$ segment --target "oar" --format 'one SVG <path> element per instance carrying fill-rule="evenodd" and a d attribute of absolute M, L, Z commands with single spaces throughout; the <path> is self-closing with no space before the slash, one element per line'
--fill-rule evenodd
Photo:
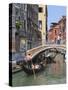
<path fill-rule="evenodd" d="M 32 71 L 33 69 L 34 79 L 36 79 L 35 71 L 33 67 Z M 32 65 L 33 63 L 31 58 L 31 60 Z"/>

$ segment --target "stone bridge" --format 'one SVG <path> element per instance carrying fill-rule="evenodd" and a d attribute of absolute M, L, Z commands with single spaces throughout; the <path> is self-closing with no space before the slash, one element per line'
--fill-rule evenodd
<path fill-rule="evenodd" d="M 66 46 L 64 45 L 43 45 L 39 46 L 35 48 L 31 49 L 26 52 L 26 54 L 31 54 L 32 56 L 33 57 L 39 53 L 43 51 L 48 48 L 60 48 L 66 50 Z"/>

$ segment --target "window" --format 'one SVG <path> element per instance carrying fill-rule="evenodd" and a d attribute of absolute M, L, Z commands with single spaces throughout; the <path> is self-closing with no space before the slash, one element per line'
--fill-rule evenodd
<path fill-rule="evenodd" d="M 55 31 L 55 36 L 57 33 L 55 29 Z"/>
<path fill-rule="evenodd" d="M 42 21 L 40 19 L 39 24 L 39 29 L 42 29 Z"/>
<path fill-rule="evenodd" d="M 17 16 L 19 12 L 18 8 L 15 8 L 15 13 Z"/>
<path fill-rule="evenodd" d="M 20 50 L 22 51 L 26 50 L 26 40 L 23 38 L 21 38 L 20 41 Z"/>
<path fill-rule="evenodd" d="M 27 11 L 27 5 L 24 4 L 24 10 Z"/>
<path fill-rule="evenodd" d="M 43 12 L 43 8 L 41 7 L 39 7 L 39 11 L 40 13 Z"/>
<path fill-rule="evenodd" d="M 65 31 L 64 27 L 62 31 L 65 32 Z"/>
<path fill-rule="evenodd" d="M 20 16 L 18 17 L 19 19 L 20 21 Z"/>

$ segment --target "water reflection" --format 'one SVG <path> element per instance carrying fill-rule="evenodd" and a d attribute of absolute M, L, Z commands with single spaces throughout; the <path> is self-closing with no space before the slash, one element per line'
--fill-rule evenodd
<path fill-rule="evenodd" d="M 64 62 L 64 60 L 63 55 L 59 54 L 61 55 L 57 55 L 55 59 L 56 63 L 53 63 L 51 64 L 49 70 L 50 68 L 49 73 L 51 71 L 52 74 L 57 75 L 63 74 Z"/>

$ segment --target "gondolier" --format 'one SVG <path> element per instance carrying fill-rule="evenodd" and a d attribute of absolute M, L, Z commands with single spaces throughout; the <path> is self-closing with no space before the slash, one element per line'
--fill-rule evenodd
<path fill-rule="evenodd" d="M 31 54 L 27 54 L 25 58 L 26 63 L 28 63 L 28 67 L 31 68 L 31 64 L 32 56 Z"/>
<path fill-rule="evenodd" d="M 28 74 L 34 74 L 34 78 L 35 77 L 35 73 L 39 72 L 40 71 L 44 70 L 44 65 L 40 63 L 41 64 L 37 64 L 37 62 L 33 63 L 32 59 L 32 55 L 31 54 L 27 54 L 25 58 L 25 63 L 22 68 L 24 69 L 22 70 Z"/>

